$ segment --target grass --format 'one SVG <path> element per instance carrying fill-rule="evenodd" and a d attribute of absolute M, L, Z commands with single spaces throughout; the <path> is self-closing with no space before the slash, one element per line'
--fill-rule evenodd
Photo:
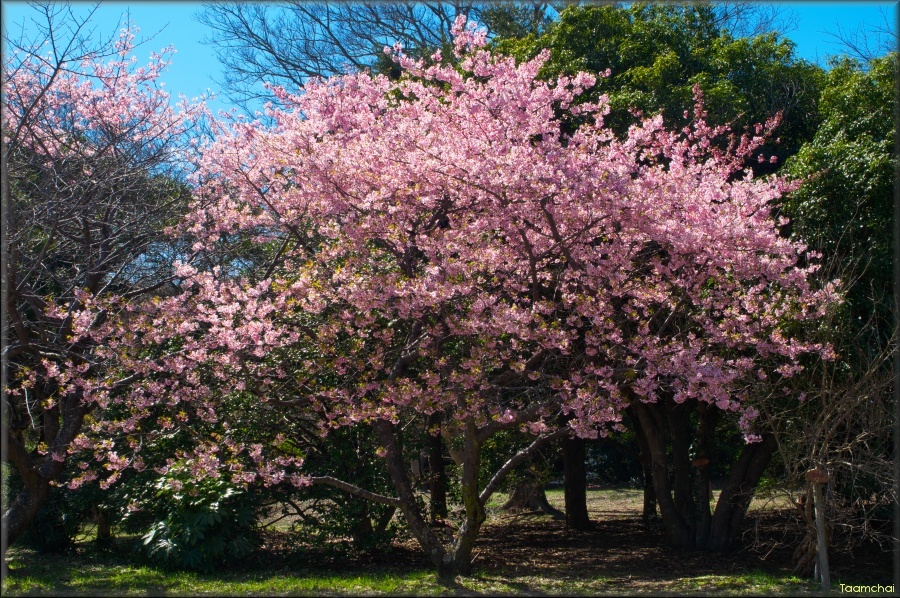
<path fill-rule="evenodd" d="M 660 530 L 649 529 L 638 519 L 642 499 L 640 490 L 610 489 L 589 491 L 589 511 L 598 528 L 590 532 L 570 532 L 563 523 L 546 516 L 506 513 L 499 509 L 500 500 L 489 504 L 489 518 L 476 548 L 475 573 L 450 587 L 439 584 L 430 565 L 412 541 L 401 542 L 387 555 L 371 559 L 342 560 L 291 549 L 261 551 L 244 562 L 211 573 L 173 572 L 157 566 L 136 551 L 139 538 L 117 538 L 111 548 L 97 548 L 92 540 L 81 541 L 72 553 L 44 556 L 26 548 L 12 547 L 9 552 L 10 576 L 2 586 L 3 596 L 50 595 L 118 595 L 138 596 L 255 595 L 326 596 L 349 595 L 610 595 L 614 594 L 693 595 L 816 595 L 819 586 L 791 574 L 788 566 L 746 551 L 728 556 L 698 553 L 677 556 L 666 546 Z M 548 501 L 560 509 L 564 502 L 562 490 L 548 490 Z M 272 531 L 284 538 L 289 538 L 286 532 Z"/>
<path fill-rule="evenodd" d="M 815 588 L 814 584 L 792 577 L 779 577 L 756 571 L 741 575 L 689 577 L 645 582 L 636 587 L 633 579 L 599 575 L 550 577 L 478 571 L 471 578 L 461 578 L 454 587 L 440 586 L 431 570 L 406 571 L 323 572 L 310 569 L 287 572 L 250 571 L 203 573 L 173 572 L 146 565 L 131 565 L 110 557 L 97 559 L 88 566 L 87 558 L 70 556 L 44 557 L 25 566 L 13 567 L 11 576 L 3 588 L 3 595 L 10 596 L 62 595 L 104 596 L 200 595 L 204 594 L 245 596 L 250 595 L 328 596 L 337 595 L 410 595 L 414 596 L 471 595 L 604 595 L 637 591 L 678 595 L 714 593 L 718 595 L 765 594 L 810 594 Z"/>
<path fill-rule="evenodd" d="M 77 562 L 47 559 L 42 567 L 29 567 L 20 577 L 14 569 L 10 578 L 3 588 L 4 595 L 80 595 L 91 596 L 116 595 L 192 595 L 208 594 L 219 595 L 309 595 L 402 594 L 417 595 L 430 592 L 428 586 L 435 586 L 431 572 L 417 571 L 404 574 L 369 573 L 323 574 L 310 571 L 286 572 L 219 572 L 206 574 L 200 573 L 166 571 L 152 566 L 137 566 L 102 561 L 92 567 L 83 567 Z"/>

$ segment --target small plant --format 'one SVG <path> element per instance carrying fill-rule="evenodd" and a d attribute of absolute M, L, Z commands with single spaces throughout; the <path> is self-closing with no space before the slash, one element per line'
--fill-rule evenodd
<path fill-rule="evenodd" d="M 250 492 L 221 478 L 206 478 L 198 481 L 191 479 L 185 467 L 174 467 L 157 482 L 153 506 L 165 514 L 164 519 L 155 523 L 143 537 L 145 549 L 148 555 L 170 567 L 208 571 L 218 564 L 248 555 L 254 548 L 253 535 L 256 519 Z"/>

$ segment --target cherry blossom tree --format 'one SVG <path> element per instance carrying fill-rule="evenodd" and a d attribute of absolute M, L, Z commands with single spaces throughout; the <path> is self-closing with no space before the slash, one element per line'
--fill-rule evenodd
<path fill-rule="evenodd" d="M 120 416 L 93 423 L 107 441 L 77 437 L 71 450 L 91 450 L 102 460 L 106 484 L 141 457 L 135 436 L 151 428 L 190 427 L 197 437 L 193 450 L 182 453 L 197 477 L 227 475 L 239 482 L 330 484 L 363 498 L 396 507 L 444 580 L 471 571 L 472 551 L 486 515 L 484 506 L 509 472 L 554 437 L 593 437 L 619 427 L 626 407 L 693 401 L 739 415 L 749 442 L 755 441 L 747 382 L 762 376 L 790 377 L 804 356 L 827 354 L 827 348 L 792 337 L 788 323 L 818 317 L 835 298 L 834 288 L 813 289 L 803 246 L 779 236 L 770 205 L 791 185 L 776 178 L 756 179 L 739 164 L 764 141 L 766 126 L 735 140 L 727 152 L 715 140 L 728 130 L 706 126 L 699 104 L 692 128 L 666 132 L 659 117 L 645 120 L 620 140 L 605 127 L 606 100 L 572 105 L 596 79 L 584 73 L 543 83 L 536 77 L 548 53 L 518 65 L 483 49 L 485 34 L 460 17 L 454 26 L 457 67 L 445 65 L 439 53 L 419 61 L 387 48 L 408 75 L 397 81 L 363 72 L 308 83 L 299 95 L 274 89 L 285 109 L 269 108 L 270 125 L 240 121 L 222 126 L 203 153 L 192 208 L 179 233 L 196 239 L 192 250 L 202 254 L 241 237 L 268 249 L 271 260 L 265 269 L 244 269 L 239 259 L 211 270 L 178 263 L 180 294 L 120 310 L 85 297 L 75 322 L 101 309 L 118 314 L 92 333 L 101 353 L 134 383 L 114 391 L 97 380 L 78 379 L 86 400 L 117 409 Z M 245 442 L 225 407 L 230 399 L 250 396 L 271 412 L 301 413 L 317 422 L 323 434 L 342 426 L 371 425 L 395 490 L 389 497 L 333 477 L 304 475 L 301 455 L 283 435 L 266 444 Z M 416 419 L 433 421 L 458 463 L 463 512 L 447 536 L 427 523 L 407 470 L 402 429 Z M 486 477 L 481 470 L 482 448 L 495 433 L 516 428 L 535 438 Z M 572 113 L 582 125 L 569 134 L 559 115 Z M 84 461 L 84 480 L 101 475 Z"/>
<path fill-rule="evenodd" d="M 24 486 L 3 514 L 4 539 L 15 542 L 39 511 L 50 487 L 63 470 L 68 449 L 98 404 L 85 395 L 80 381 L 102 377 L 105 371 L 95 357 L 91 330 L 102 325 L 106 312 L 85 313 L 86 301 L 115 296 L 121 304 L 163 289 L 171 282 L 171 260 L 178 245 L 162 231 L 182 217 L 189 195 L 184 181 L 183 136 L 202 109 L 196 105 L 173 109 L 158 80 L 172 50 L 153 56 L 148 66 L 138 68 L 132 55 L 135 31 L 126 27 L 108 42 L 93 43 L 88 18 L 76 17 L 69 8 L 48 4 L 35 7 L 44 20 L 36 41 L 5 39 L 9 52 L 3 66 L 2 164 L 3 168 L 3 278 L 4 460 L 15 467 Z"/>

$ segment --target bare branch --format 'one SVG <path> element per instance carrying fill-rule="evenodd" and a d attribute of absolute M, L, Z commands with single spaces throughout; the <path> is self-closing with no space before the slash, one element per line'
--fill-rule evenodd
<path fill-rule="evenodd" d="M 543 445 L 552 440 L 566 436 L 572 433 L 570 429 L 566 428 L 552 433 L 543 435 L 538 437 L 527 447 L 508 460 L 493 476 L 479 496 L 479 500 L 482 506 L 486 504 L 491 495 L 498 489 L 508 474 L 516 467 L 534 456 L 534 455 Z"/>
<path fill-rule="evenodd" d="M 320 484 L 329 485 L 338 488 L 361 498 L 375 502 L 399 508 L 400 504 L 399 499 L 382 495 L 365 490 L 354 485 L 337 479 L 330 476 L 314 477 L 309 479 L 312 484 Z"/>

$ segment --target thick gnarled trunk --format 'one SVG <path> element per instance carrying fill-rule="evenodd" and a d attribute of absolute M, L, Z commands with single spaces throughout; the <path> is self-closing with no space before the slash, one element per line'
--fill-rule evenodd
<path fill-rule="evenodd" d="M 42 456 L 32 454 L 27 451 L 22 438 L 7 431 L 6 446 L 6 456 L 16 469 L 23 483 L 23 487 L 9 505 L 2 518 L 2 527 L 6 535 L 2 556 L 5 563 L 5 552 L 8 546 L 16 542 L 27 530 L 45 502 L 52 482 L 60 476 L 65 464 L 65 456 L 70 444 L 81 429 L 87 410 L 80 404 L 81 396 L 71 396 L 60 399 L 59 408 L 45 411 L 45 424 L 43 430 L 43 440 L 48 445 L 47 453 Z M 57 419 L 52 419 L 46 413 L 52 413 Z"/>
<path fill-rule="evenodd" d="M 763 433 L 761 442 L 745 445 L 737 462 L 733 467 L 720 495 L 711 521 L 709 537 L 707 543 L 709 549 L 719 551 L 726 550 L 733 547 L 758 484 L 777 446 L 774 436 Z"/>
<path fill-rule="evenodd" d="M 651 470 L 654 491 L 662 522 L 671 541 L 678 548 L 691 548 L 693 544 L 691 537 L 689 523 L 683 520 L 673 497 L 672 486 L 669 476 L 663 417 L 656 404 L 645 404 L 636 400 L 632 405 L 646 439 L 650 454 Z"/>
<path fill-rule="evenodd" d="M 502 506 L 502 510 L 525 510 L 543 513 L 558 519 L 566 519 L 566 514 L 552 506 L 547 499 L 543 482 L 536 477 L 531 477 L 519 482 L 513 487 L 507 500 Z"/>

